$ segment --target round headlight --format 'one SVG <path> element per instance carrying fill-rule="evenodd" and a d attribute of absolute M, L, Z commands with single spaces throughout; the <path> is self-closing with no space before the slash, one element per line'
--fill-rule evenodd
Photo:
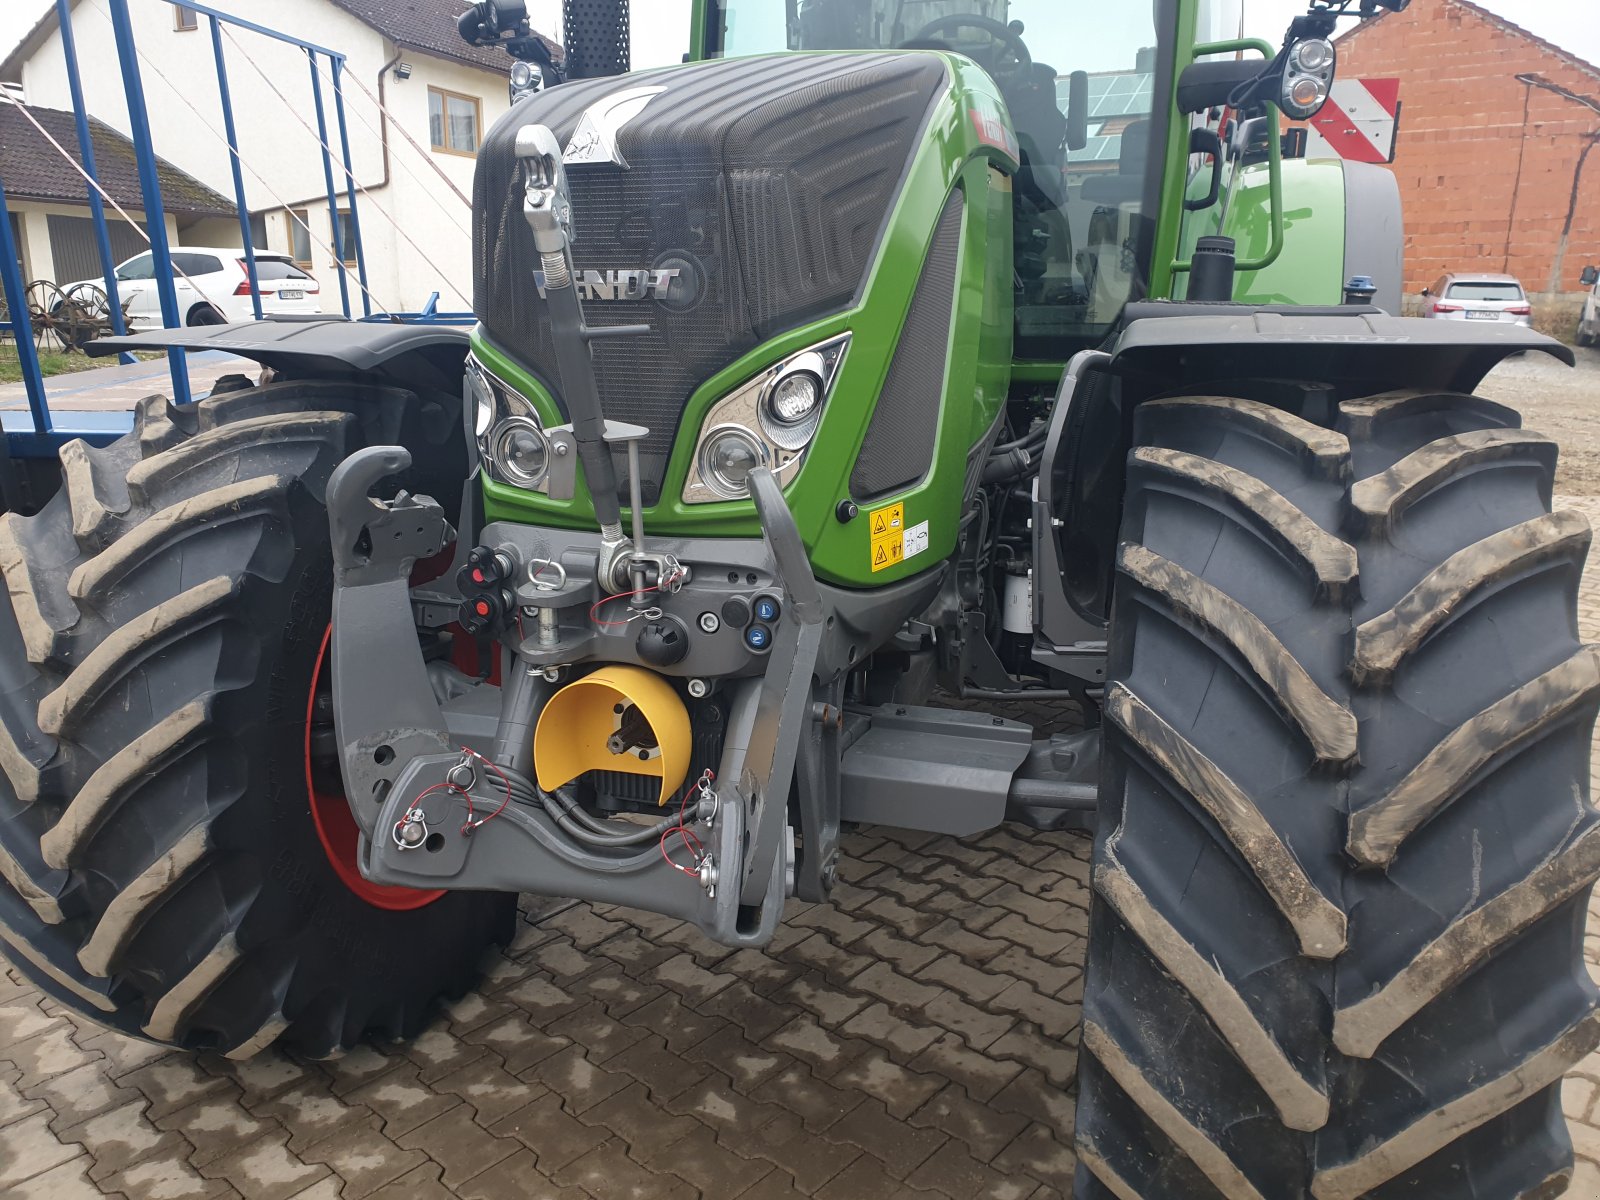
<path fill-rule="evenodd" d="M 548 442 L 540 428 L 528 418 L 512 417 L 501 421 L 491 437 L 490 458 L 492 467 L 504 482 L 524 488 L 535 488 L 543 479 L 548 468 L 549 452 Z"/>
<path fill-rule="evenodd" d="M 1311 77 L 1301 77 L 1293 81 L 1288 89 L 1287 106 L 1293 110 L 1293 114 L 1309 115 L 1321 107 L 1327 98 L 1327 89 L 1322 79 Z"/>
<path fill-rule="evenodd" d="M 535 80 L 534 70 L 531 64 L 525 61 L 518 60 L 514 62 L 510 70 L 510 81 L 513 88 L 524 89 L 531 85 Z"/>
<path fill-rule="evenodd" d="M 701 476 L 708 487 L 719 495 L 730 499 L 741 498 L 748 494 L 747 481 L 749 472 L 767 461 L 767 450 L 750 431 L 738 426 L 727 426 L 713 432 L 704 442 L 699 464 Z"/>
<path fill-rule="evenodd" d="M 1334 48 L 1326 39 L 1308 39 L 1297 44 L 1292 54 L 1292 65 L 1305 72 L 1322 72 L 1334 58 Z"/>
<path fill-rule="evenodd" d="M 797 371 L 779 379 L 769 393 L 767 404 L 769 415 L 778 423 L 787 426 L 799 425 L 815 412 L 820 402 L 821 392 L 821 380 L 810 371 Z"/>
<path fill-rule="evenodd" d="M 809 443 L 817 428 L 823 393 L 822 375 L 808 363 L 804 366 L 792 366 L 768 385 L 762 397 L 759 410 L 762 429 L 769 441 L 781 449 L 793 451 L 801 450 Z M 801 360 L 816 360 L 820 368 L 820 361 L 816 355 L 806 355 Z"/>

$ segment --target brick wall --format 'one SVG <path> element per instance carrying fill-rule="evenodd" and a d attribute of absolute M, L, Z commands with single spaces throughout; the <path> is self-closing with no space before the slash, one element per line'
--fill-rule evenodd
<path fill-rule="evenodd" d="M 1583 265 L 1600 262 L 1600 71 L 1464 0 L 1415 0 L 1408 10 L 1368 22 L 1340 40 L 1340 72 L 1344 78 L 1396 76 L 1401 79 L 1402 120 L 1394 165 L 1405 207 L 1407 291 L 1414 293 L 1448 270 L 1506 271 L 1519 277 L 1530 292 L 1575 292 Z M 1529 73 L 1579 99 L 1516 78 Z"/>

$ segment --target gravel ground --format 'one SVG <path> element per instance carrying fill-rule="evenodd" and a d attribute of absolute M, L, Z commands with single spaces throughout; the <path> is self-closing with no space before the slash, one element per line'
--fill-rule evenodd
<path fill-rule="evenodd" d="M 1479 394 L 1517 408 L 1523 414 L 1524 425 L 1556 439 L 1562 446 L 1555 487 L 1560 495 L 1581 496 L 1600 495 L 1600 431 L 1595 424 L 1600 415 L 1600 350 L 1576 348 L 1577 366 L 1570 369 L 1551 356 L 1531 354 L 1510 360 L 1495 370 L 1478 389 Z"/>
<path fill-rule="evenodd" d="M 1501 365 L 1478 387 L 1479 394 L 1514 407 L 1522 413 L 1525 426 L 1555 438 L 1560 444 L 1555 507 L 1579 509 L 1600 529 L 1600 399 L 1600 350 L 1576 349 L 1577 365 L 1573 370 L 1545 355 L 1528 355 Z M 1563 1103 L 1577 1156 L 1573 1181 L 1567 1193 L 1569 1200 L 1600 1199 L 1600 1052 L 1595 1052 L 1569 1072 L 1563 1091 Z M 1591 552 L 1584 574 L 1579 603 L 1580 634 L 1590 642 L 1600 641 L 1600 552 Z M 1585 939 L 1585 956 L 1591 976 L 1600 982 L 1600 895 L 1590 901 L 1589 931 Z M 1598 739 L 1591 757 L 1591 775 L 1600 780 L 1600 743 Z"/>

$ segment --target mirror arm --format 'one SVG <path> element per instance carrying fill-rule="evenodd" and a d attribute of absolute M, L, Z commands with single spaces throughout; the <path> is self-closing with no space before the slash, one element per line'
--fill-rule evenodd
<path fill-rule="evenodd" d="M 1190 131 L 1189 154 L 1207 153 L 1212 155 L 1211 179 L 1207 196 L 1200 198 L 1184 200 L 1184 210 L 1192 212 L 1208 209 L 1215 205 L 1219 199 L 1224 162 L 1224 154 L 1221 140 L 1216 132 L 1207 128 L 1197 128 Z"/>

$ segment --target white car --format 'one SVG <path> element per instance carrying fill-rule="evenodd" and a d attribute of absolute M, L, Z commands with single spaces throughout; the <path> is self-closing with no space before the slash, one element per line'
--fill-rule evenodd
<path fill-rule="evenodd" d="M 242 249 L 184 246 L 172 248 L 173 280 L 181 323 L 189 326 L 254 320 L 254 313 L 245 258 Z M 263 314 L 313 314 L 321 312 L 319 283 L 285 254 L 257 253 L 255 257 Z M 130 331 L 163 327 L 153 254 L 147 251 L 118 265 L 115 270 L 118 291 Z M 62 289 L 70 298 L 79 287 L 105 288 L 105 280 L 98 279 L 70 285 Z"/>
<path fill-rule="evenodd" d="M 1426 299 L 1423 315 L 1428 318 L 1475 322 L 1502 322 L 1527 327 L 1531 325 L 1531 305 L 1521 284 L 1515 277 L 1503 274 L 1462 273 L 1446 273 L 1430 288 L 1424 288 L 1422 294 Z"/>

